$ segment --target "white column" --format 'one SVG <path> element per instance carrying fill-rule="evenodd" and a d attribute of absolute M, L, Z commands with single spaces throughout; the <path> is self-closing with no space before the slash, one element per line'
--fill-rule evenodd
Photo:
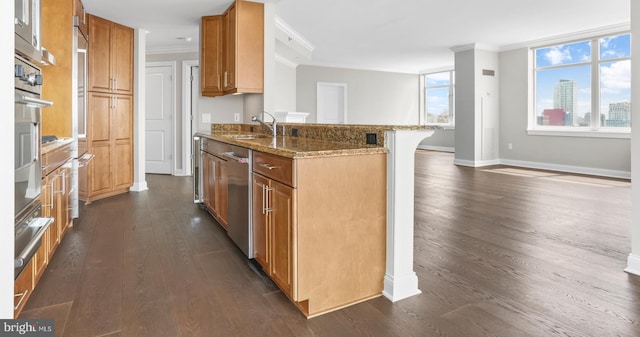
<path fill-rule="evenodd" d="M 143 191 L 148 189 L 145 176 L 146 171 L 145 164 L 145 99 L 146 59 L 145 51 L 146 45 L 146 35 L 148 31 L 137 28 L 134 33 L 134 128 L 133 142 L 134 152 L 134 169 L 133 184 L 129 191 Z"/>
<path fill-rule="evenodd" d="M 422 293 L 419 289 L 417 276 L 413 269 L 414 215 L 414 173 L 415 151 L 420 142 L 433 134 L 434 130 L 394 130 L 385 132 L 385 145 L 388 151 L 387 158 L 387 234 L 386 273 L 384 279 L 384 286 L 383 295 L 393 302 Z"/>
<path fill-rule="evenodd" d="M 625 271 L 633 274 L 640 275 L 640 121 L 640 109 L 636 108 L 632 110 L 632 120 L 636 121 L 632 123 L 631 152 L 632 200 L 632 215 L 630 227 L 631 241 L 631 252 L 628 257 L 627 266 Z M 632 69 L 631 77 L 632 83 L 632 107 L 640 107 L 640 66 L 636 66 L 640 63 L 640 4 L 636 1 L 631 1 L 631 23 L 632 45 L 632 63 L 637 64 Z"/>
<path fill-rule="evenodd" d="M 8 111 L 14 111 L 13 101 L 14 83 L 14 75 L 12 71 L 14 63 L 14 50 L 5 46 L 13 46 L 14 32 L 13 14 L 14 10 L 14 1 L 1 1 L 0 6 L 0 30 L 2 34 L 2 43 L 5 47 L 0 49 L 0 105 L 4 112 L 0 118 L 0 158 L 14 158 L 14 114 Z M 13 318 L 14 271 L 13 267 L 14 253 L 14 228 L 8 224 L 15 222 L 14 209 L 14 201 L 8 201 L 4 199 L 0 206 L 0 220 L 3 225 L 0 228 L 0 236 L 2 240 L 0 247 L 0 318 L 5 319 Z M 0 184 L 3 188 L 3 193 L 7 196 L 14 194 L 14 177 L 15 173 L 13 164 L 9 165 L 0 165 Z"/>

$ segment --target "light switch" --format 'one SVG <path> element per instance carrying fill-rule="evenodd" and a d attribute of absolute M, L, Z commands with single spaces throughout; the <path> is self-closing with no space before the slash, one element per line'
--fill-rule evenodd
<path fill-rule="evenodd" d="M 201 118 L 201 122 L 204 123 L 211 123 L 211 114 L 209 113 L 202 113 Z"/>

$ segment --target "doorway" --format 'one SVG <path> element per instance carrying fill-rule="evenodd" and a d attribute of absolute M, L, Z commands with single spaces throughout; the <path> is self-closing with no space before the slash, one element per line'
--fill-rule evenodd
<path fill-rule="evenodd" d="M 145 141 L 146 173 L 167 174 L 173 174 L 174 160 L 174 130 L 175 108 L 175 86 L 174 82 L 175 74 L 175 62 L 151 62 L 146 64 L 146 87 L 145 98 L 146 102 L 145 121 Z"/>
<path fill-rule="evenodd" d="M 324 124 L 347 124 L 347 83 L 339 83 L 317 82 L 317 123 Z"/>

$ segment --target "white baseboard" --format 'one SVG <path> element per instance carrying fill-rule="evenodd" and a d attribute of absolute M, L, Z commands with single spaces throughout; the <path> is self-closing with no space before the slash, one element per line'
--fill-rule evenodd
<path fill-rule="evenodd" d="M 471 167 L 481 167 L 494 165 L 498 165 L 500 164 L 500 160 L 499 159 L 491 160 L 487 160 L 473 161 L 458 159 L 454 159 L 454 164 L 457 165 Z"/>
<path fill-rule="evenodd" d="M 547 163 L 523 161 L 504 159 L 500 159 L 500 163 L 504 165 L 514 166 L 528 168 L 540 169 L 570 173 L 583 174 L 616 178 L 629 179 L 631 178 L 631 172 L 625 171 L 620 171 L 585 167 L 564 165 Z"/>
<path fill-rule="evenodd" d="M 625 272 L 640 276 L 640 257 L 639 255 L 629 254 L 627 261 L 627 268 L 624 269 Z"/>
<path fill-rule="evenodd" d="M 419 144 L 418 149 L 435 151 L 444 152 L 448 152 L 453 153 L 455 152 L 455 148 L 451 147 L 445 147 L 426 145 L 420 145 Z"/>

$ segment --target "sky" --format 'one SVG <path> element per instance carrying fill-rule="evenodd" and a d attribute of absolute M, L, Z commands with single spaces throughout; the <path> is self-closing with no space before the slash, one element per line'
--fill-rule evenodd
<path fill-rule="evenodd" d="M 537 68 L 543 68 L 537 72 L 536 101 L 536 113 L 541 116 L 543 110 L 553 108 L 553 98 L 554 88 L 560 79 L 567 79 L 576 81 L 578 89 L 578 115 L 582 116 L 586 113 L 591 112 L 591 81 L 590 64 L 592 56 L 591 40 L 572 43 L 537 49 L 535 53 L 535 60 Z M 630 34 L 624 34 L 599 39 L 600 70 L 600 85 L 601 89 L 600 110 L 607 115 L 609 103 L 630 102 L 630 60 L 619 60 L 630 56 Z M 438 115 L 448 108 L 448 89 L 428 89 L 433 86 L 447 85 L 449 81 L 449 71 L 426 75 L 425 84 L 428 90 L 427 101 L 428 113 Z"/>
<path fill-rule="evenodd" d="M 592 57 L 597 55 L 592 55 L 591 41 L 581 41 L 579 42 L 537 49 L 535 53 L 535 61 L 538 69 L 536 81 L 536 111 L 539 116 L 544 109 L 553 108 L 553 93 L 555 84 L 561 79 L 567 79 L 576 81 L 578 88 L 578 115 L 582 116 L 586 113 L 591 112 L 591 81 L 590 64 Z M 600 80 L 600 111 L 607 114 L 609 103 L 630 102 L 630 60 L 619 60 L 630 56 L 630 34 L 616 36 L 599 39 L 599 50 L 600 62 L 599 66 Z"/>

